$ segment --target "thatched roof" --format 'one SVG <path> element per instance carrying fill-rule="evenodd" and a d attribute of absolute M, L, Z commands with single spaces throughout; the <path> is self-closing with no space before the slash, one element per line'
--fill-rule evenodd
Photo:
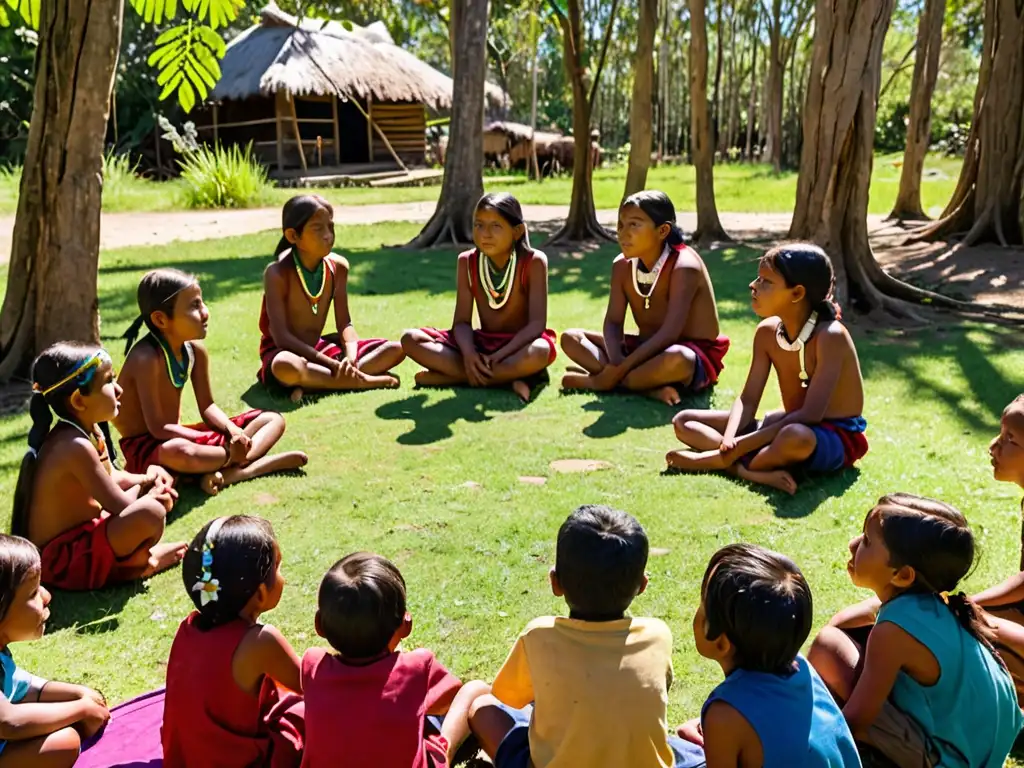
<path fill-rule="evenodd" d="M 422 103 L 436 110 L 450 110 L 453 90 L 453 80 L 393 43 L 385 27 L 378 22 L 366 28 L 354 27 L 350 30 L 334 21 L 304 20 L 300 22 L 271 3 L 261 13 L 260 23 L 242 33 L 228 44 L 221 66 L 222 76 L 211 94 L 212 100 L 243 99 L 284 90 L 296 95 L 336 95 L 340 97 L 365 99 L 370 94 L 375 101 L 410 101 Z M 487 99 L 494 104 L 501 104 L 504 95 L 500 89 L 487 83 Z"/>

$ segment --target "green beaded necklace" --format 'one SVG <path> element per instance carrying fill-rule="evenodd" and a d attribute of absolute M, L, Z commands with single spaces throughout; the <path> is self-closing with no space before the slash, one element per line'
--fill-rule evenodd
<path fill-rule="evenodd" d="M 306 269 L 294 249 L 292 255 L 301 286 L 311 304 L 311 310 L 314 315 L 318 313 L 318 306 L 326 285 L 326 272 L 324 260 L 320 260 L 316 268 L 311 271 Z M 319 289 L 314 293 L 310 287 L 319 284 Z"/>
<path fill-rule="evenodd" d="M 194 361 L 194 357 L 191 344 L 187 342 L 183 345 L 183 360 L 179 362 L 167 343 L 162 337 L 151 333 L 150 337 L 154 340 L 163 353 L 169 377 L 173 386 L 178 389 L 182 388 L 189 378 L 191 368 Z"/>

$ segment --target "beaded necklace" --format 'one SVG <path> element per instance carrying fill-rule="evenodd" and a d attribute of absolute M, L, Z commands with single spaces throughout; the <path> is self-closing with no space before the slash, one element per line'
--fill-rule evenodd
<path fill-rule="evenodd" d="M 96 450 L 101 461 L 107 458 L 107 448 L 104 440 L 102 436 L 98 436 L 94 433 L 90 434 L 76 422 L 66 419 L 58 417 L 57 421 L 70 425 L 87 438 Z"/>
<path fill-rule="evenodd" d="M 179 362 L 167 343 L 162 337 L 151 333 L 150 335 L 162 351 L 171 383 L 176 389 L 181 389 L 189 378 L 194 359 L 193 351 L 190 343 L 186 342 L 182 347 L 183 360 Z"/>
<path fill-rule="evenodd" d="M 307 270 L 298 256 L 297 251 L 292 249 L 292 257 L 301 286 L 310 303 L 311 311 L 315 316 L 318 312 L 318 307 L 326 285 L 326 271 L 323 258 L 314 270 Z M 317 284 L 319 281 L 319 288 L 315 295 L 309 286 Z"/>
<path fill-rule="evenodd" d="M 639 258 L 632 259 L 631 272 L 634 287 L 638 295 L 644 297 L 644 309 L 650 309 L 650 300 L 655 290 L 659 278 L 670 251 L 669 246 L 665 245 L 659 258 L 650 272 L 640 272 L 639 267 L 641 262 Z M 640 289 L 641 285 L 649 286 L 646 293 Z"/>
<path fill-rule="evenodd" d="M 776 333 L 776 341 L 782 349 L 790 352 L 795 351 L 799 353 L 799 361 L 800 369 L 799 376 L 802 388 L 807 388 L 809 377 L 806 371 L 805 362 L 805 345 L 815 329 L 818 317 L 817 312 L 812 312 L 795 341 L 789 342 L 783 323 L 779 322 Z"/>
<path fill-rule="evenodd" d="M 483 285 L 488 305 L 495 310 L 501 309 L 507 302 L 511 294 L 514 283 L 512 277 L 516 272 L 517 254 L 514 248 L 499 282 L 495 286 L 490 259 L 480 250 L 478 260 L 478 269 L 481 281 Z"/>

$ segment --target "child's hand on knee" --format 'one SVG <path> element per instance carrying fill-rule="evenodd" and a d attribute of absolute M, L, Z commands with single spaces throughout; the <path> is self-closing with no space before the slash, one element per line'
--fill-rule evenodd
<path fill-rule="evenodd" d="M 695 718 L 679 726 L 677 730 L 677 735 L 681 738 L 702 747 L 704 746 L 704 740 L 700 718 Z"/>

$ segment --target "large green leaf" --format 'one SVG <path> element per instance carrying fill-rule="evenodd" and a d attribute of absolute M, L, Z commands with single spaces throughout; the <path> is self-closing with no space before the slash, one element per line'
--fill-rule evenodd
<path fill-rule="evenodd" d="M 160 25 L 175 18 L 177 11 L 177 0 L 130 0 L 131 5 L 147 24 Z"/>
<path fill-rule="evenodd" d="M 33 29 L 38 30 L 40 18 L 40 6 L 41 0 L 3 0 L 9 8 L 16 12 L 25 24 Z M 10 16 L 5 8 L 0 5 L 0 26 L 9 26 L 11 22 Z"/>
<path fill-rule="evenodd" d="M 158 37 L 153 51 L 148 58 L 148 64 L 158 70 L 157 84 L 163 87 L 160 100 L 167 98 L 177 92 L 178 101 L 186 112 L 191 111 L 197 103 L 205 100 L 222 75 L 218 60 L 223 57 L 226 47 L 222 38 L 208 26 L 197 23 L 190 18 L 182 24 L 167 30 Z"/>

